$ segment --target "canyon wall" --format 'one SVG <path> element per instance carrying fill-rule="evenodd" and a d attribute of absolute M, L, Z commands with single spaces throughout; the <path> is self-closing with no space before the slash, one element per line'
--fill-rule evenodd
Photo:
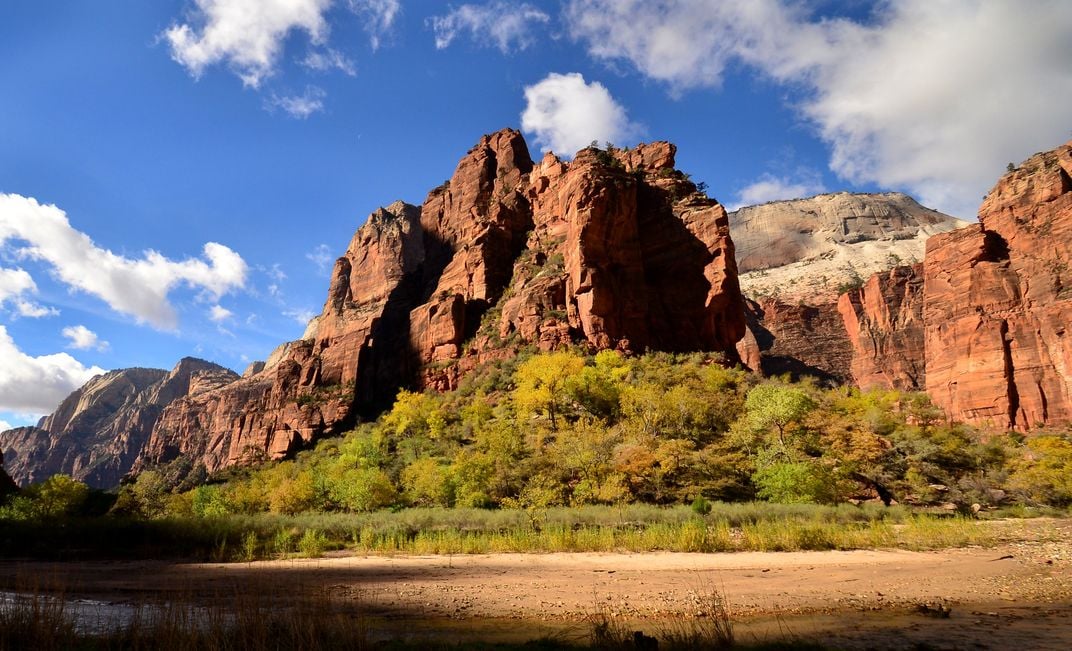
<path fill-rule="evenodd" d="M 421 208 L 397 202 L 372 214 L 335 265 L 325 306 L 301 340 L 284 345 L 268 360 L 225 387 L 176 401 L 163 412 L 134 470 L 187 454 L 210 471 L 260 456 L 281 458 L 321 435 L 338 432 L 390 405 L 400 386 L 451 388 L 466 370 L 482 360 L 509 355 L 528 343 L 545 349 L 576 342 L 592 349 L 710 351 L 736 361 L 735 343 L 745 334 L 744 313 L 726 211 L 674 168 L 675 146 L 660 142 L 625 150 L 584 149 L 569 163 L 549 154 L 534 165 L 520 132 L 506 129 L 484 137 L 462 158 L 449 181 L 430 193 Z"/>
<path fill-rule="evenodd" d="M 1001 179 L 983 201 L 977 225 L 929 240 L 924 268 L 924 311 L 927 369 L 926 388 L 931 397 L 954 418 L 980 424 L 1027 429 L 1040 425 L 1072 423 L 1072 347 L 1066 332 L 1072 317 L 1072 142 L 1054 150 L 1033 156 Z"/>

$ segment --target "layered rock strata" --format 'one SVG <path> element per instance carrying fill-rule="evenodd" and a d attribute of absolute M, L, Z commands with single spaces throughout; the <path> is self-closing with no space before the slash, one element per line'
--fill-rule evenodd
<path fill-rule="evenodd" d="M 884 272 L 895 266 L 915 264 L 923 260 L 927 238 L 964 226 L 966 222 L 922 206 L 909 196 L 897 192 L 868 194 L 839 192 L 742 208 L 730 214 L 731 234 L 737 249 L 742 290 L 749 297 L 775 297 L 786 303 L 806 302 L 813 305 L 837 302 L 839 294 L 875 273 Z"/>
<path fill-rule="evenodd" d="M 769 375 L 782 375 L 787 373 L 794 378 L 811 376 L 827 383 L 838 384 L 852 381 L 850 368 L 853 357 L 852 344 L 845 332 L 844 324 L 835 303 L 822 303 L 815 305 L 800 303 L 789 304 L 772 297 L 764 297 L 757 301 L 748 299 L 746 313 L 748 332 L 736 347 L 744 364 L 753 370 Z"/>

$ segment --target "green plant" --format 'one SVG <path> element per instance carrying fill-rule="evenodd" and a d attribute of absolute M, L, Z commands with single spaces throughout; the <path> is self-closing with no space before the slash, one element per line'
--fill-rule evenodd
<path fill-rule="evenodd" d="M 242 558 L 249 563 L 257 559 L 260 545 L 258 536 L 255 531 L 250 530 L 242 537 Z"/>
<path fill-rule="evenodd" d="M 314 529 L 306 529 L 298 543 L 298 548 L 301 554 L 308 558 L 318 558 L 322 556 L 328 545 L 328 540 L 324 533 Z"/>

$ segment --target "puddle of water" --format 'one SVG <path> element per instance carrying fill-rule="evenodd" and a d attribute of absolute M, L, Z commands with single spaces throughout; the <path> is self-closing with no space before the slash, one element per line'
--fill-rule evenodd
<path fill-rule="evenodd" d="M 169 604 L 159 605 L 134 605 L 127 603 L 110 602 L 79 598 L 65 598 L 48 595 L 0 591 L 0 608 L 14 608 L 37 609 L 46 617 L 66 620 L 72 622 L 76 632 L 83 635 L 104 635 L 121 630 L 136 622 L 149 623 L 161 620 L 173 621 L 178 620 L 191 626 L 207 625 L 210 616 L 208 610 L 202 607 Z M 214 618 L 218 622 L 220 615 L 216 614 Z"/>

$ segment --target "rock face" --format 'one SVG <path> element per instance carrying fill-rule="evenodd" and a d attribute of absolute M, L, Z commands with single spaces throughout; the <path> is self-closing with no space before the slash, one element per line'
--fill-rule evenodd
<path fill-rule="evenodd" d="M 549 155 L 535 166 L 520 132 L 505 130 L 483 137 L 459 163 L 449 182 L 431 192 L 421 208 L 398 202 L 373 213 L 335 265 L 325 307 L 301 340 L 283 345 L 262 365 L 251 365 L 240 381 L 176 401 L 164 411 L 135 469 L 188 454 L 210 471 L 258 456 L 281 457 L 322 434 L 339 431 L 389 405 L 401 386 L 453 387 L 464 370 L 481 360 L 509 355 L 519 344 L 532 343 L 544 348 L 579 342 L 597 348 L 717 351 L 735 360 L 734 346 L 746 329 L 726 211 L 674 169 L 674 146 L 659 142 L 629 150 L 582 150 L 571 163 Z"/>
<path fill-rule="evenodd" d="M 498 334 L 502 339 L 513 335 L 551 347 L 576 335 L 596 348 L 729 351 L 743 335 L 742 301 L 737 280 L 733 243 L 729 237 L 727 215 L 722 206 L 702 194 L 674 168 L 675 147 L 663 141 L 625 151 L 581 150 L 569 165 L 548 154 L 532 173 L 529 194 L 533 207 L 534 227 L 523 256 L 513 268 L 512 296 L 505 300 Z"/>
<path fill-rule="evenodd" d="M 850 370 L 853 382 L 862 387 L 879 387 L 913 391 L 923 390 L 926 385 L 926 362 L 924 354 L 923 287 L 922 263 L 917 265 L 897 267 L 888 272 L 874 274 L 861 288 L 841 294 L 837 305 L 852 351 Z"/>
<path fill-rule="evenodd" d="M 926 387 L 933 399 L 955 419 L 1001 427 L 1030 428 L 1039 425 L 1072 422 L 1072 348 L 1066 331 L 1072 320 L 1072 151 L 1072 141 L 1055 150 L 1034 156 L 999 181 L 981 205 L 978 224 L 928 241 L 924 270 L 924 311 L 927 369 Z"/>
<path fill-rule="evenodd" d="M 853 380 L 849 369 L 853 358 L 853 345 L 846 333 L 842 318 L 835 303 L 821 303 L 817 305 L 789 304 L 768 296 L 756 301 L 748 299 L 746 315 L 749 331 L 736 347 L 745 365 L 766 375 L 779 375 L 787 373 L 794 377 L 811 376 L 828 383 L 844 383 Z"/>
<path fill-rule="evenodd" d="M 209 390 L 233 381 L 237 376 L 229 370 L 202 360 L 187 358 L 180 361 L 172 371 L 138 368 L 119 370 L 95 377 L 65 399 L 53 413 L 43 418 L 36 427 L 16 428 L 0 435 L 0 442 L 12 477 L 20 484 L 36 483 L 58 473 L 67 474 L 94 487 L 109 488 L 117 485 L 139 456 L 164 408 L 177 399 Z"/>
<path fill-rule="evenodd" d="M 742 291 L 750 297 L 771 296 L 792 304 L 802 298 L 809 304 L 834 303 L 847 286 L 857 285 L 872 274 L 886 271 L 895 266 L 922 261 L 928 237 L 964 226 L 965 222 L 922 206 L 910 197 L 900 193 L 856 194 L 843 192 L 742 208 L 730 214 L 731 234 L 736 245 Z"/>

